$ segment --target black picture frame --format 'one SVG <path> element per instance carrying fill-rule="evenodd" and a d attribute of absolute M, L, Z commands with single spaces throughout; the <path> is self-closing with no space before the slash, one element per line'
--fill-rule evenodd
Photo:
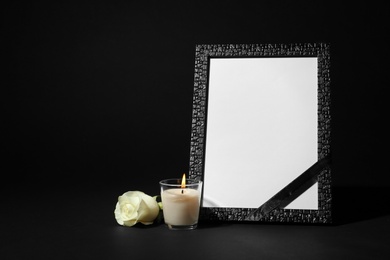
<path fill-rule="evenodd" d="M 327 224 L 332 223 L 332 189 L 331 166 L 331 119 L 330 106 L 331 102 L 330 79 L 330 46 L 326 43 L 294 43 L 292 44 L 200 44 L 195 46 L 195 61 L 192 120 L 189 171 L 189 178 L 204 180 L 204 163 L 206 147 L 207 115 L 209 78 L 209 68 L 210 58 L 247 57 L 317 57 L 318 63 L 318 111 L 318 162 L 311 166 L 296 179 L 258 208 L 251 208 L 201 207 L 200 214 L 200 221 L 252 221 L 263 222 L 296 223 Z M 295 197 L 314 183 L 318 182 L 318 210 L 298 209 L 285 209 L 284 204 Z"/>

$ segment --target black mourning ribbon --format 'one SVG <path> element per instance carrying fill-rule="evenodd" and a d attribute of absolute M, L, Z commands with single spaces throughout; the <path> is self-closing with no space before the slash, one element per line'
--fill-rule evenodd
<path fill-rule="evenodd" d="M 318 176 L 321 172 L 330 162 L 330 155 L 328 155 L 323 158 L 319 160 L 299 176 L 291 182 L 262 205 L 258 208 L 253 210 L 246 219 L 250 220 L 254 218 L 257 214 L 256 219 L 261 218 L 266 216 L 272 211 L 278 208 L 283 208 L 289 204 L 308 189 L 317 182 Z"/>

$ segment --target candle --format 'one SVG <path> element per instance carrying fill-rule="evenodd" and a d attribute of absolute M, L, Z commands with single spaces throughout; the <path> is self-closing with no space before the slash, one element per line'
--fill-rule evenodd
<path fill-rule="evenodd" d="M 186 181 L 184 173 L 180 184 L 180 179 L 171 179 L 160 181 L 161 191 L 161 196 L 163 207 L 164 220 L 170 229 L 195 229 L 197 226 L 199 214 L 201 191 L 202 181 L 190 180 L 190 179 Z"/>
<path fill-rule="evenodd" d="M 163 210 L 165 222 L 169 225 L 193 225 L 197 223 L 199 211 L 199 195 L 198 191 L 190 189 L 170 189 L 162 192 L 162 196 L 163 206 Z"/>

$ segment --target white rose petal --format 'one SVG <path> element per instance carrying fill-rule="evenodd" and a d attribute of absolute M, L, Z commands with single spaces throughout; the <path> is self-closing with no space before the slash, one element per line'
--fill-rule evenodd
<path fill-rule="evenodd" d="M 132 226 L 139 222 L 146 225 L 152 224 L 155 219 L 158 215 L 160 209 L 156 199 L 140 191 L 129 191 L 118 197 L 118 201 L 114 212 L 117 223 L 124 226 Z"/>

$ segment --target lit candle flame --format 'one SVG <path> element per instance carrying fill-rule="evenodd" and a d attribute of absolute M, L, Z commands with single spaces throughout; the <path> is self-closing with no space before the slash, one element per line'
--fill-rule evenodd
<path fill-rule="evenodd" d="M 182 190 L 183 189 L 186 187 L 186 177 L 184 172 L 182 179 L 181 186 Z"/>

